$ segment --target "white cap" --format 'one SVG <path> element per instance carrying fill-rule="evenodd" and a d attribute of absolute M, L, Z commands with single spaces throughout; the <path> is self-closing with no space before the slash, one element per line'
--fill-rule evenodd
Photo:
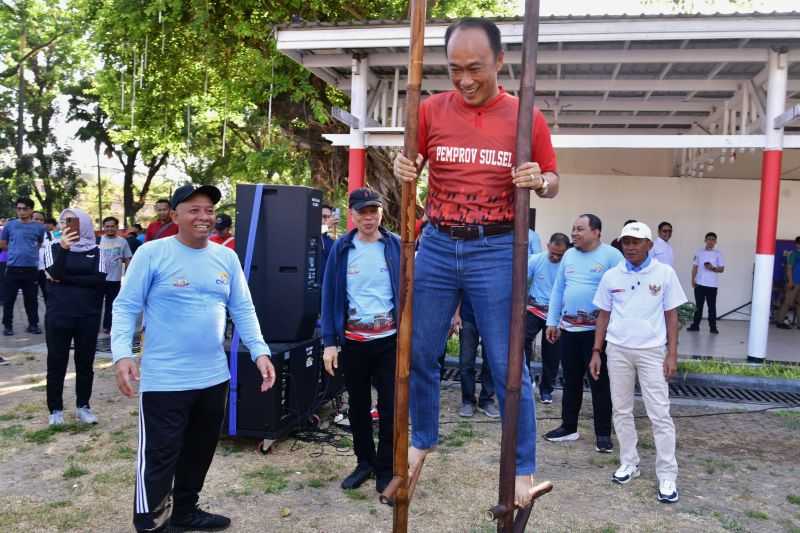
<path fill-rule="evenodd" d="M 641 222 L 631 222 L 623 227 L 622 231 L 619 238 L 620 240 L 626 236 L 635 238 L 652 240 L 652 233 L 649 227 L 645 224 Z"/>

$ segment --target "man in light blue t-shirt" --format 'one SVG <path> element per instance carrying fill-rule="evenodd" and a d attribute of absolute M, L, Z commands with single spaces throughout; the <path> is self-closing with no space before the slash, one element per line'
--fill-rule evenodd
<path fill-rule="evenodd" d="M 355 228 L 335 242 L 330 250 L 323 279 L 321 323 L 324 348 L 323 358 L 326 371 L 331 375 L 342 371 L 348 395 L 350 423 L 357 466 L 341 483 L 342 489 L 356 489 L 374 475 L 377 492 L 381 493 L 392 479 L 394 396 L 397 313 L 399 304 L 400 241 L 397 236 L 381 227 L 383 203 L 379 194 L 366 188 L 360 188 L 351 192 L 349 199 L 350 212 Z M 379 429 L 377 451 L 374 442 L 371 414 L 373 384 L 378 395 Z"/>
<path fill-rule="evenodd" d="M 13 326 L 13 312 L 18 292 L 22 289 L 25 308 L 29 325 L 26 332 L 40 335 L 42 332 L 39 326 L 38 305 L 39 248 L 44 238 L 45 230 L 44 225 L 32 219 L 34 203 L 30 198 L 20 197 L 16 202 L 16 212 L 18 218 L 8 221 L 0 234 L 0 250 L 7 250 L 7 259 L 5 271 L 3 313 L 4 335 L 9 336 L 14 335 Z"/>
<path fill-rule="evenodd" d="M 553 286 L 547 317 L 547 338 L 551 343 L 560 340 L 564 383 L 562 399 L 562 425 L 547 433 L 545 439 L 552 442 L 573 441 L 579 438 L 577 427 L 583 394 L 583 381 L 593 354 L 594 332 L 599 310 L 593 301 L 596 290 L 604 273 L 624 259 L 622 254 L 616 249 L 601 242 L 602 221 L 594 214 L 584 214 L 577 218 L 572 227 L 573 248 L 567 251 L 564 255 Z M 611 453 L 614 447 L 611 438 L 611 403 L 608 373 L 605 353 L 601 353 L 602 369 L 597 380 L 590 380 L 594 417 L 594 426 L 596 438 L 596 452 Z"/>
<path fill-rule="evenodd" d="M 525 351 L 528 364 L 532 363 L 532 344 L 539 332 L 544 332 L 546 328 L 546 321 L 551 291 L 563 256 L 569 246 L 569 239 L 564 233 L 554 233 L 548 243 L 546 252 L 530 255 L 528 263 L 528 276 L 529 291 L 527 300 Z M 540 400 L 545 404 L 552 404 L 552 393 L 560 362 L 560 347 L 557 343 L 549 343 L 542 334 L 541 352 L 542 360 L 542 372 L 539 385 Z"/>
<path fill-rule="evenodd" d="M 146 325 L 139 391 L 139 445 L 137 458 L 134 524 L 137 531 L 162 531 L 169 527 L 191 530 L 221 530 L 230 526 L 230 518 L 202 511 L 196 504 L 215 451 L 225 411 L 230 374 L 223 346 L 227 309 L 262 376 L 261 392 L 267 391 L 274 384 L 275 372 L 270 360 L 270 352 L 263 339 L 247 283 L 236 253 L 227 247 L 208 244 L 209 233 L 215 222 L 214 206 L 222 196 L 216 187 L 184 185 L 176 190 L 171 201 L 173 222 L 178 226 L 177 235 L 144 243 L 132 260 L 123 286 L 113 305 L 114 324 L 111 340 L 118 389 L 129 398 L 136 395 L 132 383 L 139 380 L 139 372 L 132 351 L 132 342 L 138 317 L 143 310 Z"/>

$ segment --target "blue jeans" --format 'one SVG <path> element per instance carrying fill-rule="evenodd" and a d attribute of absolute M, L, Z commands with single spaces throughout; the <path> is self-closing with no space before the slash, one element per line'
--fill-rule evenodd
<path fill-rule="evenodd" d="M 480 337 L 476 325 L 472 322 L 464 320 L 460 335 L 460 345 L 459 366 L 462 397 L 462 404 L 475 404 L 476 376 L 475 361 L 476 363 L 477 349 Z M 478 406 L 483 408 L 493 403 L 494 395 L 494 389 L 491 372 L 488 365 L 488 358 L 485 354 L 485 347 L 480 371 L 481 379 L 481 390 L 478 400 Z"/>
<path fill-rule="evenodd" d="M 444 348 L 452 317 L 463 292 L 472 304 L 478 330 L 481 334 L 498 398 L 501 416 L 504 412 L 511 303 L 512 233 L 470 240 L 455 240 L 428 224 L 424 229 L 415 263 L 414 315 L 410 385 L 410 413 L 412 421 L 412 446 L 421 449 L 429 449 L 437 444 L 440 406 L 439 380 L 440 370 L 438 358 Z M 519 411 L 516 460 L 517 475 L 532 474 L 535 470 L 536 424 L 531 381 L 527 366 L 523 364 L 521 398 Z"/>

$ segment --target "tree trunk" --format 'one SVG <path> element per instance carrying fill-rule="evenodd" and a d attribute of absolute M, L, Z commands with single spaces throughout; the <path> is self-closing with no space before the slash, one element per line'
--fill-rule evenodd
<path fill-rule="evenodd" d="M 134 193 L 133 189 L 135 172 L 135 164 L 139 149 L 128 145 L 117 152 L 117 156 L 123 167 L 124 178 L 123 179 L 123 217 L 126 223 L 126 227 L 131 227 L 135 222 L 135 215 L 139 208 L 135 208 Z"/>

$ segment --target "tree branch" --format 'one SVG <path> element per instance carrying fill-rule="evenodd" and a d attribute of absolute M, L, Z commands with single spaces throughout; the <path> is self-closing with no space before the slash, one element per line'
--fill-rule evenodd
<path fill-rule="evenodd" d="M 18 74 L 20 65 L 24 63 L 32 56 L 41 50 L 49 47 L 59 38 L 71 32 L 72 31 L 66 31 L 56 35 L 46 42 L 40 45 L 34 47 L 28 52 L 13 66 L 8 68 L 4 71 L 0 72 L 0 79 L 6 79 Z"/>

